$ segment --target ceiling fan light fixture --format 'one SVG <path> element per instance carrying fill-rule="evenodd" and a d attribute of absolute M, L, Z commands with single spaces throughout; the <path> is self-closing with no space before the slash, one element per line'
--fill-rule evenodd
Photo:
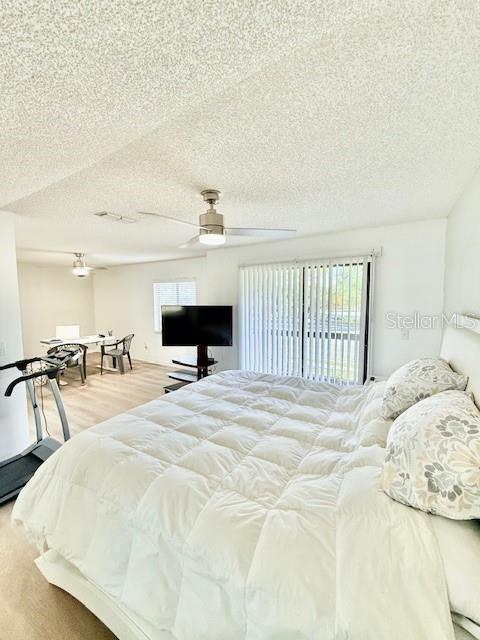
<path fill-rule="evenodd" d="M 74 266 L 72 270 L 72 274 L 77 277 L 88 277 L 89 273 L 89 269 L 88 267 L 78 266 Z"/>
<path fill-rule="evenodd" d="M 224 244 L 226 239 L 224 233 L 209 232 L 205 232 L 200 234 L 199 238 L 199 242 L 206 245 L 214 246 L 218 246 Z"/>
<path fill-rule="evenodd" d="M 224 233 L 224 220 L 223 215 L 217 212 L 213 205 L 215 200 L 208 200 L 209 204 L 209 208 L 206 213 L 200 215 L 199 220 L 200 225 L 199 232 L 199 242 L 205 245 L 214 246 L 218 246 L 224 244 L 226 239 Z M 211 194 L 209 190 L 208 192 L 202 192 L 202 196 L 206 193 Z M 220 192 L 214 192 L 218 194 Z"/>
<path fill-rule="evenodd" d="M 75 254 L 76 258 L 73 263 L 72 274 L 77 277 L 88 277 L 90 270 L 90 268 L 86 265 L 85 256 L 83 253 L 77 252 Z"/>

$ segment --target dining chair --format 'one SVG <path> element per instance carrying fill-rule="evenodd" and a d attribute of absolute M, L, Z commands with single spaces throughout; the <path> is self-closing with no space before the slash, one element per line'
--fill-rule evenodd
<path fill-rule="evenodd" d="M 67 357 L 70 353 L 70 357 L 65 360 L 66 368 L 78 367 L 80 374 L 82 384 L 85 384 L 86 374 L 86 358 L 87 346 L 82 344 L 74 343 L 69 343 L 67 344 L 57 345 L 51 348 L 47 352 L 47 356 L 61 356 L 62 358 Z M 59 378 L 61 372 L 59 372 L 56 377 Z"/>
<path fill-rule="evenodd" d="M 112 344 L 107 345 L 101 344 L 101 373 L 103 376 L 103 360 L 105 356 L 113 357 L 112 358 L 114 365 L 118 365 L 119 370 L 122 375 L 125 373 L 123 357 L 127 356 L 131 371 L 133 368 L 130 353 L 130 347 L 134 334 L 130 334 Z"/>

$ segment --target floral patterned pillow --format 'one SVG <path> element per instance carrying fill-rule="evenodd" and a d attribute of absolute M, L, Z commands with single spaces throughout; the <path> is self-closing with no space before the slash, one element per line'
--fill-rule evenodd
<path fill-rule="evenodd" d="M 382 406 L 382 416 L 386 419 L 395 419 L 404 411 L 419 401 L 440 392 L 448 390 L 465 390 L 469 378 L 454 372 L 446 361 L 438 358 L 419 358 L 411 361 L 398 369 L 391 375 L 386 384 Z"/>
<path fill-rule="evenodd" d="M 382 487 L 389 496 L 398 501 L 421 510 L 453 519 L 463 520 L 480 518 L 480 413 L 468 394 L 460 391 L 446 391 L 421 401 L 404 412 L 392 425 L 387 440 L 387 449 L 382 476 Z"/>

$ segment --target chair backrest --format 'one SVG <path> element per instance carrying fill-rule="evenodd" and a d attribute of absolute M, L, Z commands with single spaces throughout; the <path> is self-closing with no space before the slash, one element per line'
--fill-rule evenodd
<path fill-rule="evenodd" d="M 57 356 L 62 360 L 67 367 L 73 366 L 80 364 L 80 360 L 87 348 L 85 345 L 76 343 L 68 343 L 70 344 L 58 345 L 51 348 L 47 351 L 47 356 Z"/>
<path fill-rule="evenodd" d="M 129 334 L 123 338 L 123 354 L 125 355 L 129 352 L 131 343 L 134 336 L 134 334 Z"/>

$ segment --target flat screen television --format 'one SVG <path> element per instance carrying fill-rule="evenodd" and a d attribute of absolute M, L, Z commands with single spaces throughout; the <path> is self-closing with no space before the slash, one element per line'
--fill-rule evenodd
<path fill-rule="evenodd" d="M 194 305 L 190 306 L 170 305 L 162 305 L 162 341 L 164 346 L 232 346 L 232 306 L 218 306 Z"/>

